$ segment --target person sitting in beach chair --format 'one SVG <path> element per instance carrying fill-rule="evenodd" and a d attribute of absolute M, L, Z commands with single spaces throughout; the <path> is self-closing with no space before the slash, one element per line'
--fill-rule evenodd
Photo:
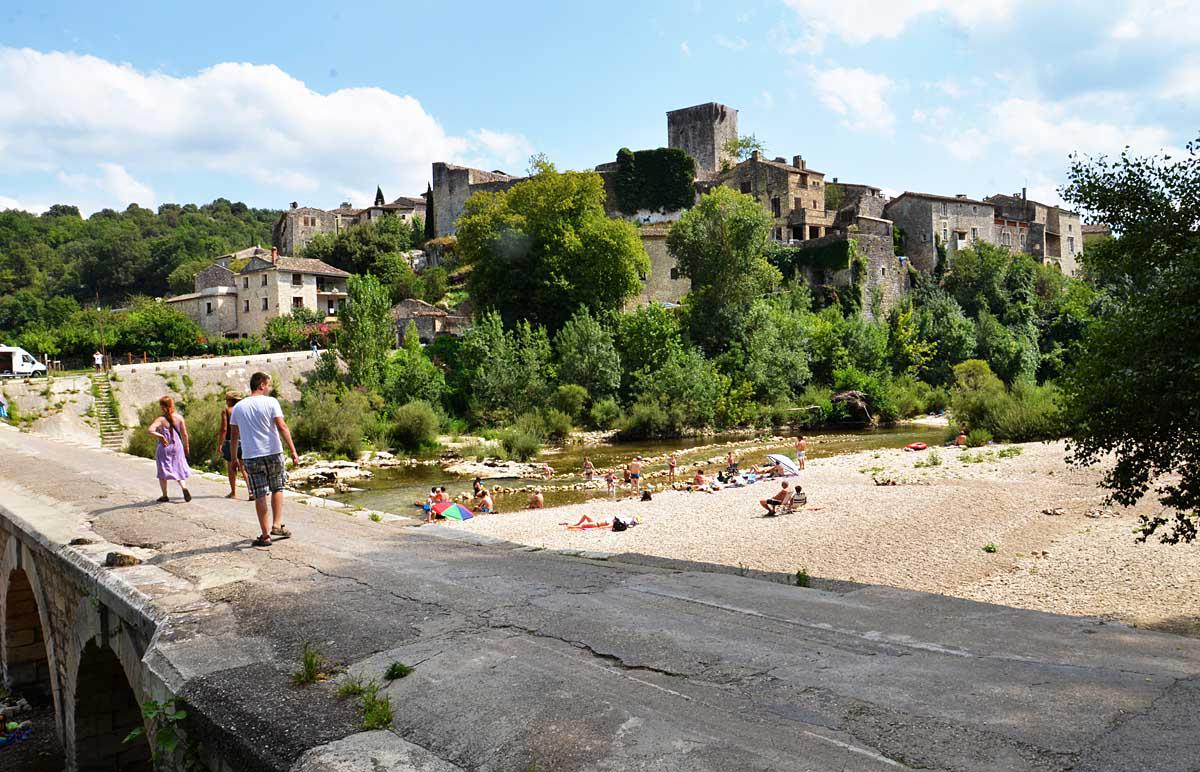
<path fill-rule="evenodd" d="M 777 510 L 783 507 L 789 506 L 793 498 L 792 492 L 790 491 L 788 482 L 784 481 L 781 485 L 781 489 L 772 497 L 760 501 L 760 505 L 768 512 L 765 516 L 772 517 L 778 514 Z"/>
<path fill-rule="evenodd" d="M 807 496 L 799 485 L 796 485 L 789 499 L 779 507 L 776 514 L 782 515 L 787 514 L 791 514 L 802 511 L 807 503 Z"/>

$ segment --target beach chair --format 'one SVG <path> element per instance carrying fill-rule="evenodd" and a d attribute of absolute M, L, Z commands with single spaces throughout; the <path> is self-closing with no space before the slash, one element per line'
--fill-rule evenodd
<path fill-rule="evenodd" d="M 791 514 L 802 511 L 807 504 L 807 495 L 801 490 L 796 490 L 791 497 L 776 509 L 776 515 Z"/>

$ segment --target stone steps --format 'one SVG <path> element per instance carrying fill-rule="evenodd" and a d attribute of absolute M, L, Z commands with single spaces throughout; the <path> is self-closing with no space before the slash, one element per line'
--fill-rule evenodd
<path fill-rule="evenodd" d="M 118 450 L 123 449 L 125 442 L 125 431 L 118 416 L 114 415 L 111 404 L 112 388 L 107 373 L 93 373 L 91 377 L 96 396 L 93 412 L 96 418 L 102 446 L 109 449 Z"/>

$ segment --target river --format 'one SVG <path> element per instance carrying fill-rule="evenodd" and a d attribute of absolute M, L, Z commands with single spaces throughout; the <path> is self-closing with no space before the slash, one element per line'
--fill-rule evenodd
<path fill-rule="evenodd" d="M 670 440 L 608 443 L 587 445 L 573 444 L 563 448 L 546 448 L 537 459 L 555 469 L 554 478 L 542 481 L 513 478 L 496 478 L 484 482 L 507 488 L 519 488 L 536 485 L 543 486 L 546 506 L 555 506 L 576 503 L 605 494 L 603 490 L 574 488 L 583 484 L 582 468 L 584 456 L 591 459 L 601 481 L 605 468 L 621 469 L 638 454 L 648 461 L 644 469 L 651 474 L 666 468 L 666 457 L 673 451 L 679 453 L 680 478 L 686 466 L 716 458 L 723 459 L 705 470 L 711 476 L 724 467 L 723 458 L 730 449 L 735 452 L 742 467 L 763 463 L 767 453 L 780 452 L 793 457 L 791 438 L 782 443 L 743 435 L 714 435 Z M 337 500 L 371 509 L 408 515 L 419 514 L 418 508 L 433 485 L 445 485 L 451 496 L 471 492 L 471 478 L 449 474 L 434 466 L 375 469 L 373 479 L 353 483 L 363 490 L 337 495 Z M 809 459 L 883 448 L 900 448 L 912 442 L 925 442 L 933 447 L 945 439 L 945 428 L 916 424 L 903 424 L 895 427 L 870 430 L 814 431 L 807 433 Z M 524 508 L 530 494 L 515 492 L 496 496 L 497 509 L 501 512 Z M 651 477 L 648 482 L 658 488 L 663 480 Z"/>

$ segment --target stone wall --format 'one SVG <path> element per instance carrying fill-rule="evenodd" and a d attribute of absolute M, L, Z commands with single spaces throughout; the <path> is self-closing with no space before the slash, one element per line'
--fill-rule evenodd
<path fill-rule="evenodd" d="M 909 291 L 907 266 L 894 254 L 893 242 L 890 231 L 886 235 L 861 233 L 854 237 L 860 255 L 865 257 L 867 263 L 863 289 L 863 315 L 869 319 L 877 319 L 874 306 L 878 307 L 878 319 L 885 319 Z"/>
<path fill-rule="evenodd" d="M 273 242 L 283 256 L 298 256 L 305 245 L 318 233 L 327 232 L 332 233 L 337 231 L 337 217 L 334 213 L 310 207 L 299 207 L 285 211 L 273 229 Z"/>
<path fill-rule="evenodd" d="M 696 162 L 696 179 L 709 179 L 719 172 L 724 162 L 735 163 L 734 159 L 725 152 L 724 147 L 730 140 L 738 137 L 737 122 L 738 110 L 716 103 L 706 103 L 668 112 L 668 147 L 685 150 Z"/>
<path fill-rule="evenodd" d="M 195 274 L 195 291 L 200 292 L 205 289 L 216 287 L 236 287 L 234 272 L 225 267 L 217 264 L 213 264 Z"/>
<path fill-rule="evenodd" d="M 908 197 L 901 197 L 890 202 L 885 209 L 885 216 L 901 229 L 904 237 L 904 251 L 914 267 L 925 272 L 932 272 L 936 266 L 937 256 L 935 236 L 933 228 L 932 201 Z"/>
<path fill-rule="evenodd" d="M 666 239 L 669 228 L 665 225 L 648 225 L 639 228 L 643 246 L 650 259 L 651 269 L 643 282 L 642 290 L 631 304 L 636 306 L 667 302 L 678 303 L 690 290 L 690 280 L 684 277 L 676 277 L 676 261 L 667 248 Z"/>
<path fill-rule="evenodd" d="M 508 189 L 523 179 L 498 172 L 491 172 L 439 162 L 432 166 L 432 209 L 430 216 L 434 238 L 456 234 L 457 221 L 463 210 L 466 200 L 474 193 L 480 191 L 495 192 Z"/>

